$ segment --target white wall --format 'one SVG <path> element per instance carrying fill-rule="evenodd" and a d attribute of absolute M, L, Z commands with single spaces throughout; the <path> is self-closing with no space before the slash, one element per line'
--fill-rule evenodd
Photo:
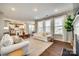
<path fill-rule="evenodd" d="M 79 3 L 74 3 L 73 6 L 74 10 L 74 14 L 76 14 L 79 8 Z"/>
<path fill-rule="evenodd" d="M 76 54 L 76 41 L 78 38 L 76 37 L 79 36 L 79 16 L 78 14 L 75 18 L 74 23 L 73 21 L 74 29 L 74 39 L 73 44 L 74 42 L 73 47 L 73 53 Z M 78 36 L 76 36 L 76 35 L 77 35 Z"/>
<path fill-rule="evenodd" d="M 0 41 L 3 35 L 4 29 L 3 30 L 4 24 L 4 23 L 3 19 L 0 19 Z"/>

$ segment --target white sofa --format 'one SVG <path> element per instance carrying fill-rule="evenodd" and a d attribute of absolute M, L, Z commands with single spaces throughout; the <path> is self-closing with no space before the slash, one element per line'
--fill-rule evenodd
<path fill-rule="evenodd" d="M 48 42 L 48 37 L 52 36 L 51 35 L 51 34 L 44 32 L 38 32 L 40 33 L 35 33 L 33 36 L 33 38 L 44 41 L 44 42 Z"/>
<path fill-rule="evenodd" d="M 28 54 L 29 41 L 22 40 L 22 39 L 17 36 L 11 36 L 7 34 L 5 34 L 2 38 L 0 45 L 0 55 L 8 55 L 9 53 L 14 51 L 18 49 L 21 49 L 25 52 L 23 53 L 24 55 Z"/>
<path fill-rule="evenodd" d="M 29 41 L 22 41 L 22 42 L 8 46 L 4 47 L 1 47 L 0 53 L 3 57 L 3 55 L 7 55 L 9 53 L 18 49 L 22 48 L 24 52 L 24 55 L 27 55 L 28 53 Z"/>

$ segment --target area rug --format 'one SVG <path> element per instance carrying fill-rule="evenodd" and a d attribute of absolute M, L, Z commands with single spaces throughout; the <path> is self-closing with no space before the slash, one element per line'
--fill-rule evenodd
<path fill-rule="evenodd" d="M 63 48 L 63 52 L 62 56 L 77 56 L 77 54 L 73 54 L 73 51 L 72 51 L 68 49 Z"/>

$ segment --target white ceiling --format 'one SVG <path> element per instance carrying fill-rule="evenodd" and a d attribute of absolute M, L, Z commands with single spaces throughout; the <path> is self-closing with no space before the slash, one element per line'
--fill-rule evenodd
<path fill-rule="evenodd" d="M 13 3 L 8 4 L 6 3 L 7 4 L 1 3 L 0 4 L 0 12 L 1 10 L 4 14 L 4 16 L 12 19 L 19 20 L 25 20 L 23 21 L 28 20 L 35 20 L 35 18 L 39 18 L 38 19 L 48 16 L 46 15 L 50 16 L 55 14 L 60 13 L 64 11 L 67 11 L 73 8 L 73 4 L 69 3 L 15 3 L 17 4 Z M 36 12 L 34 12 L 33 9 L 36 8 L 39 10 Z M 12 11 L 11 8 L 15 8 L 15 11 Z M 58 11 L 59 12 L 55 12 L 56 8 Z"/>

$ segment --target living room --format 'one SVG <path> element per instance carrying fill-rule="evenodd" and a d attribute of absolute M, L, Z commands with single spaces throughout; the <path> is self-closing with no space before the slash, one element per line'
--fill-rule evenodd
<path fill-rule="evenodd" d="M 56 4 L 50 3 L 51 4 L 47 3 L 43 4 L 44 3 L 33 3 L 35 4 L 29 3 L 30 4 L 24 3 L 25 4 L 19 3 L 21 4 L 15 3 L 9 3 L 11 4 L 6 3 L 2 3 L 1 5 L 0 3 L 0 29 L 1 27 L 0 32 L 0 39 L 1 43 L 0 48 L 1 46 L 1 50 L 0 53 L 2 57 L 4 55 L 9 56 L 54 56 L 75 55 L 76 51 L 75 43 L 74 43 L 72 31 L 67 32 L 66 29 L 65 25 L 64 25 L 69 16 L 71 16 L 71 19 L 74 19 L 75 16 L 73 15 L 77 14 L 77 12 L 79 4 L 75 3 L 76 4 L 70 3 L 54 3 Z M 65 51 L 66 49 L 64 48 L 67 48 L 67 51 Z M 64 50 L 65 52 L 65 53 L 63 52 Z M 51 52 L 52 50 L 52 54 Z M 52 47 L 54 48 L 51 48 Z M 50 52 L 47 52 L 48 51 Z"/>

